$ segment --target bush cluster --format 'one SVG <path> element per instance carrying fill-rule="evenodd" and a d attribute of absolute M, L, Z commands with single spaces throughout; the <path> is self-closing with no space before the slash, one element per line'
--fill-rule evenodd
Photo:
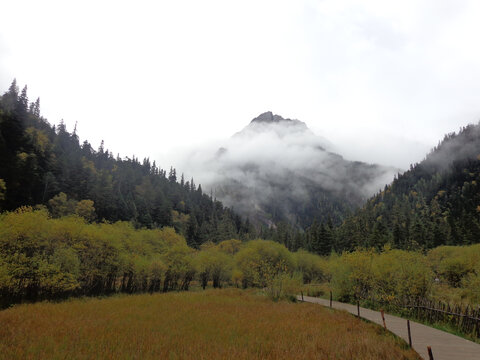
<path fill-rule="evenodd" d="M 317 281 L 323 277 L 322 258 L 303 252 L 293 254 L 282 245 L 272 241 L 256 240 L 244 243 L 234 239 L 217 243 L 205 243 L 198 251 L 189 247 L 184 237 L 176 233 L 173 228 L 151 229 L 135 229 L 130 222 L 102 223 L 91 223 L 76 214 L 53 219 L 45 208 L 37 209 L 25 207 L 0 215 L 0 295 L 3 306 L 17 302 L 64 298 L 70 296 L 101 295 L 119 292 L 132 293 L 177 290 L 188 290 L 193 280 L 197 282 L 204 288 L 211 283 L 215 288 L 228 284 L 241 287 L 263 287 L 275 298 L 284 296 L 286 289 L 295 294 L 298 287 L 291 284 L 301 284 L 301 278 L 307 281 Z M 294 273 L 298 270 L 306 272 L 302 277 Z"/>

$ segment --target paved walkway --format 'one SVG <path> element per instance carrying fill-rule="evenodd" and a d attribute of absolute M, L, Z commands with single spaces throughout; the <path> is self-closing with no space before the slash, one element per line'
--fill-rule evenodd
<path fill-rule="evenodd" d="M 411 321 L 410 322 L 412 340 L 412 347 L 419 355 L 428 360 L 427 346 L 430 346 L 435 360 L 480 360 L 480 345 L 462 338 L 430 327 Z M 385 314 L 385 320 L 387 329 L 402 338 L 408 343 L 407 319 Z M 362 308 L 360 308 L 360 316 L 383 326 L 383 324 L 380 312 Z M 331 306 L 336 309 L 345 310 L 353 314 L 357 315 L 357 306 L 333 301 Z M 304 296 L 304 301 L 329 306 L 329 300 Z"/>

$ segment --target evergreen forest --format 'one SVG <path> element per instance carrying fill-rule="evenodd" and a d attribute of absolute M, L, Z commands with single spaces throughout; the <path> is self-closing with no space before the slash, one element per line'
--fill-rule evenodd
<path fill-rule="evenodd" d="M 254 225 L 206 193 L 191 179 L 187 180 L 172 167 L 167 171 L 148 159 L 115 156 L 102 145 L 95 151 L 88 141 L 80 142 L 75 130 L 70 133 L 63 122 L 53 127 L 40 113 L 40 100 L 29 102 L 26 85 L 21 92 L 15 81 L 0 99 L 0 259 L 0 295 L 2 307 L 18 302 L 65 298 L 70 296 L 103 295 L 121 292 L 127 293 L 187 290 L 194 284 L 200 288 L 230 286 L 263 288 L 274 298 L 297 294 L 303 284 L 324 284 L 323 290 L 334 289 L 339 299 L 352 300 L 360 293 L 385 298 L 406 296 L 418 298 L 448 293 L 457 299 L 478 300 L 478 245 L 459 250 L 441 245 L 472 245 L 480 242 L 480 125 L 468 125 L 456 133 L 449 134 L 419 163 L 414 165 L 359 208 L 343 216 L 340 221 L 329 218 L 313 219 L 303 231 L 285 220 L 266 226 Z M 404 274 L 401 283 L 394 279 L 398 273 Z"/>
<path fill-rule="evenodd" d="M 248 221 L 242 221 L 239 216 L 202 191 L 201 185 L 196 185 L 193 178 L 188 181 L 173 168 L 165 171 L 147 158 L 140 161 L 135 156 L 122 158 L 113 155 L 102 143 L 96 151 L 87 140 L 80 144 L 75 128 L 72 133 L 68 132 L 63 121 L 57 126 L 52 125 L 40 115 L 40 100 L 29 102 L 26 85 L 20 93 L 15 79 L 8 90 L 0 99 L 0 210 L 13 210 L 22 206 L 47 206 L 53 218 L 79 213 L 89 221 L 103 222 L 129 221 L 137 228 L 149 228 L 174 227 L 176 231 L 186 237 L 189 246 L 196 247 L 206 241 L 219 241 L 235 237 L 246 239 L 253 230 Z"/>
<path fill-rule="evenodd" d="M 458 133 L 447 134 L 441 142 L 419 163 L 412 165 L 408 171 L 397 175 L 393 182 L 371 198 L 367 200 L 363 206 L 344 216 L 342 222 L 337 225 L 330 220 L 322 222 L 316 220 L 302 233 L 287 223 L 281 223 L 274 229 L 265 229 L 265 237 L 273 239 L 284 244 L 293 251 L 303 248 L 321 255 L 328 255 L 333 251 L 339 253 L 360 248 L 375 248 L 380 251 L 386 245 L 396 249 L 424 251 L 442 245 L 468 245 L 480 242 L 480 124 L 462 127 Z"/>

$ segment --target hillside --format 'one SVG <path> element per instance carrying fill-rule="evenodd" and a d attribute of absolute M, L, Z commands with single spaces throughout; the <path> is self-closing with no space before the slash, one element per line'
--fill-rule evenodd
<path fill-rule="evenodd" d="M 75 131 L 68 132 L 64 123 L 53 127 L 41 116 L 39 100 L 29 103 L 26 86 L 20 93 L 15 81 L 0 99 L 0 210 L 13 210 L 21 206 L 46 206 L 54 218 L 76 213 L 89 221 L 131 221 L 136 227 L 157 228 L 171 226 L 186 238 L 190 246 L 197 247 L 208 241 L 217 242 L 233 238 L 250 239 L 258 235 L 249 220 L 243 221 L 237 213 L 249 217 L 252 223 L 263 226 L 259 233 L 261 237 L 282 243 L 292 250 L 303 248 L 326 256 L 332 249 L 340 251 L 361 246 L 382 248 L 387 242 L 400 249 L 429 248 L 444 244 L 470 244 L 478 242 L 480 231 L 480 158 L 479 125 L 469 125 L 456 134 L 450 134 L 421 162 L 413 166 L 369 200 L 364 202 L 375 190 L 383 187 L 397 170 L 393 168 L 349 161 L 329 150 L 328 141 L 316 135 L 301 121 L 282 118 L 269 112 L 260 115 L 217 150 L 196 163 L 197 169 L 210 174 L 208 186 L 214 190 L 215 198 L 206 195 L 193 179 L 187 181 L 172 168 L 168 172 L 146 159 L 114 157 L 102 144 L 96 151 L 86 140 L 81 145 Z M 222 202 L 236 210 L 225 207 Z"/>
<path fill-rule="evenodd" d="M 25 205 L 47 205 L 51 213 L 57 217 L 75 213 L 87 214 L 88 221 L 131 221 L 138 227 L 152 228 L 170 226 L 186 236 L 189 244 L 195 247 L 206 241 L 218 241 L 245 235 L 251 228 L 229 209 L 202 192 L 201 186 L 195 184 L 193 179 L 187 181 L 172 168 L 168 172 L 146 159 L 139 161 L 135 156 L 122 158 L 113 156 L 103 144 L 95 151 L 87 140 L 81 144 L 75 130 L 70 134 L 62 120 L 59 126 L 52 126 L 40 114 L 40 100 L 29 103 L 26 85 L 20 93 L 15 80 L 7 91 L 0 99 L 0 210 L 12 210 Z"/>
<path fill-rule="evenodd" d="M 422 162 L 411 166 L 410 170 L 400 175 L 388 186 L 369 200 L 355 215 L 347 219 L 338 230 L 338 241 L 345 249 L 357 246 L 367 246 L 381 247 L 388 242 L 398 248 L 430 248 L 440 245 L 458 245 L 478 243 L 480 239 L 480 124 L 464 126 L 458 133 L 448 134 L 426 157 Z"/>
<path fill-rule="evenodd" d="M 194 169 L 200 165 L 198 173 L 207 172 L 213 175 L 205 185 L 214 190 L 217 198 L 256 223 L 275 227 L 281 222 L 286 222 L 301 230 L 309 227 L 315 219 L 325 223 L 329 218 L 335 224 L 340 223 L 348 213 L 362 205 L 365 200 L 393 179 L 394 174 L 399 170 L 393 168 L 346 160 L 342 156 L 330 151 L 328 141 L 316 135 L 301 121 L 288 119 L 266 112 L 252 120 L 249 125 L 225 142 L 224 146 L 214 153 L 205 155 L 205 160 L 191 165 Z"/>

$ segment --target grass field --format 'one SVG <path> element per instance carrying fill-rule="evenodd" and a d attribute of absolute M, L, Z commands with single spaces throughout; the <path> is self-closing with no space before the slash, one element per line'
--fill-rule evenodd
<path fill-rule="evenodd" d="M 363 322 L 346 313 L 338 312 L 313 304 L 303 303 L 273 302 L 265 297 L 249 292 L 233 289 L 148 295 L 120 296 L 106 299 L 73 300 L 61 303 L 41 303 L 30 305 L 22 305 L 0 312 L 0 357 L 6 359 L 269 359 L 419 359 L 418 355 L 407 347 L 405 343 L 377 326 Z"/>

